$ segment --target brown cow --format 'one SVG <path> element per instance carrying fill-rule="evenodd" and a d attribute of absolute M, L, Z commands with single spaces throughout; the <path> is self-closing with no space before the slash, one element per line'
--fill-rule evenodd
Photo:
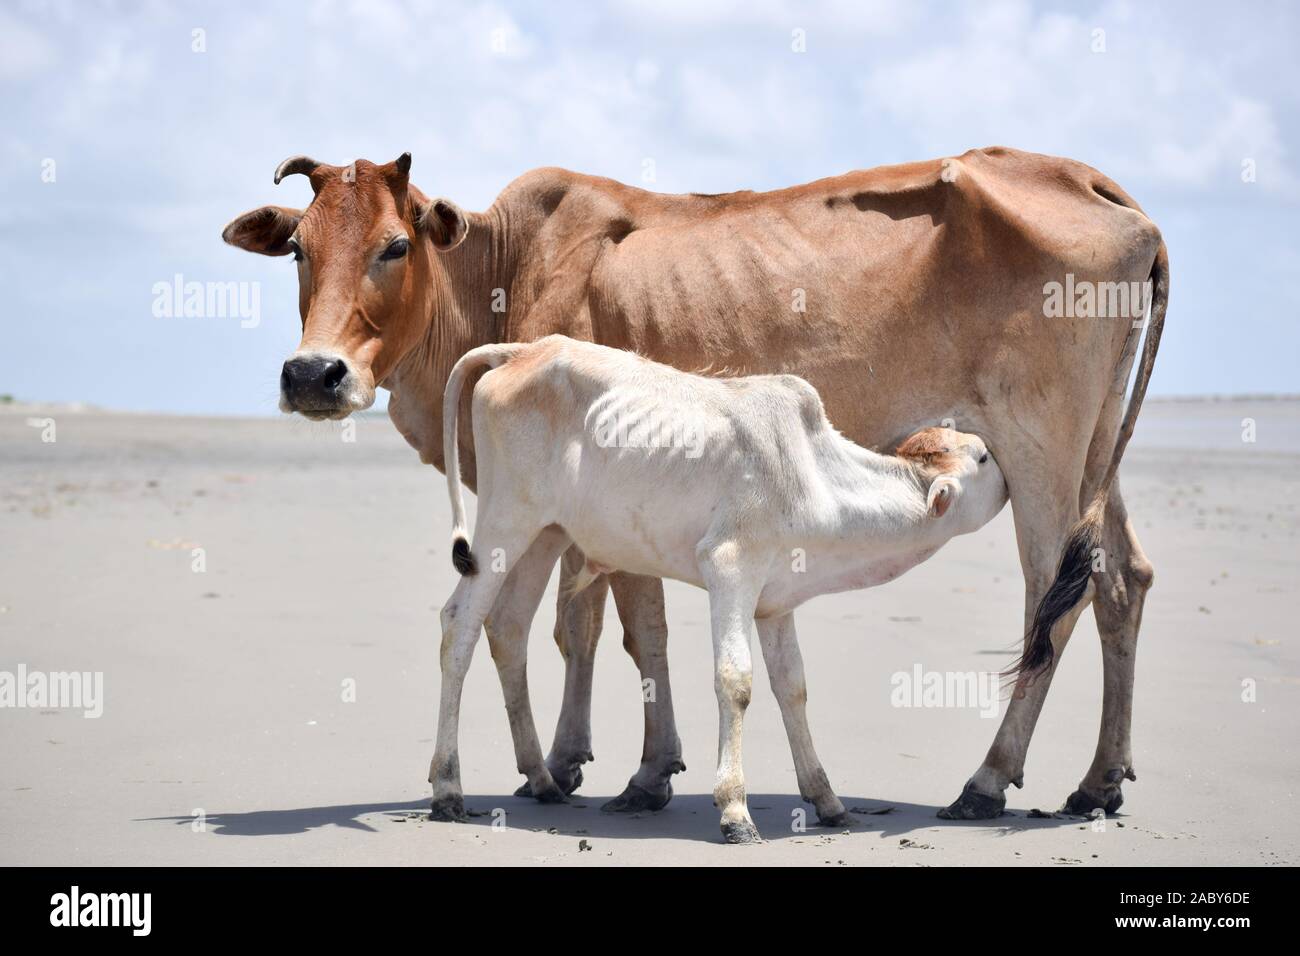
<path fill-rule="evenodd" d="M 389 417 L 425 462 L 443 468 L 441 399 L 452 364 L 469 349 L 489 342 L 528 341 L 555 332 L 641 353 L 680 368 L 724 367 L 739 373 L 794 372 L 815 385 L 835 426 L 859 445 L 884 447 L 941 418 L 983 436 L 1007 477 L 1026 585 L 1026 672 L 1043 671 L 1041 679 L 1020 681 L 990 750 L 944 818 L 990 818 L 1001 812 L 1008 784 L 1021 785 L 1027 748 L 1060 652 L 1084 606 L 1093 601 L 1103 646 L 1104 690 L 1101 730 L 1094 761 L 1065 805 L 1073 811 L 1120 806 L 1122 779 L 1135 779 L 1130 742 L 1134 655 L 1141 610 L 1153 576 L 1112 478 L 1145 392 L 1166 310 L 1169 266 L 1159 231 L 1119 186 L 1088 166 L 1062 159 L 991 147 L 952 158 L 860 171 L 766 194 L 662 195 L 558 169 L 535 170 L 512 182 L 485 213 L 467 213 L 445 199 L 431 200 L 408 183 L 409 154 L 385 165 L 326 166 L 300 156 L 284 162 L 275 175 L 308 174 L 316 198 L 305 211 L 263 206 L 227 225 L 224 240 L 249 251 L 298 258 L 303 341 L 282 375 L 282 408 L 314 417 L 342 417 L 371 403 L 377 385 L 390 389 Z M 643 765 L 608 810 L 659 808 L 671 797 L 670 777 L 683 767 L 672 713 L 661 584 L 657 579 L 611 574 L 560 606 L 555 635 L 567 662 L 564 703 L 552 750 L 543 763 L 532 720 L 518 636 L 539 602 L 554 562 L 564 553 L 562 585 L 584 564 L 559 530 L 541 535 L 514 568 L 486 626 L 503 685 L 520 769 L 538 799 L 557 799 L 577 786 L 590 751 L 591 669 L 607 588 L 613 589 L 629 652 L 658 692 L 646 705 Z M 1150 332 L 1126 415 L 1124 398 L 1148 295 L 1106 317 L 1115 289 L 1150 291 Z M 460 448 L 466 482 L 474 487 L 474 458 L 464 403 Z M 1106 550 L 1105 572 L 1091 574 L 1093 547 Z"/>

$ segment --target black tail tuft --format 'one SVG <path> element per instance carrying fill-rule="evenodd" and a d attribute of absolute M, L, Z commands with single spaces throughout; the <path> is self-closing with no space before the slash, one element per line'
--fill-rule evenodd
<path fill-rule="evenodd" d="M 1089 513 L 1072 529 L 1064 547 L 1055 578 L 1036 609 L 1033 621 L 1026 636 L 1024 653 L 1007 674 L 1018 679 L 1035 677 L 1052 667 L 1054 652 L 1051 639 L 1052 627 L 1079 604 L 1085 593 L 1093 571 L 1094 554 L 1100 545 L 1102 527 L 1100 509 L 1090 509 Z"/>
<path fill-rule="evenodd" d="M 453 540 L 452 555 L 453 565 L 462 576 L 474 576 L 477 572 L 477 566 L 476 561 L 470 550 L 468 541 L 463 536 L 458 536 Z"/>

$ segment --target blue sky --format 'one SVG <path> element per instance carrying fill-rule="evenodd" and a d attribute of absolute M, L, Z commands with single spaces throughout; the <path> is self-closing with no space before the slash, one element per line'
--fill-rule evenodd
<path fill-rule="evenodd" d="M 425 190 L 480 210 L 519 172 L 557 164 L 638 184 L 650 159 L 657 190 L 706 192 L 774 188 L 877 164 L 956 154 L 972 146 L 1004 144 L 1088 161 L 1123 184 L 1162 228 L 1172 255 L 1172 303 L 1152 389 L 1154 394 L 1300 392 L 1300 226 L 1297 114 L 1300 109 L 1300 15 L 1295 4 L 811 2 L 674 0 L 529 4 L 422 2 L 103 3 L 0 0 L 0 260 L 7 304 L 0 317 L 0 391 L 27 400 L 83 401 L 130 410 L 274 414 L 279 365 L 297 343 L 296 274 L 288 260 L 250 256 L 221 244 L 219 230 L 234 214 L 264 203 L 305 205 L 311 192 L 301 176 L 271 185 L 276 163 L 296 152 L 337 164 L 414 153 L 412 179 Z M 259 283 L 261 321 L 155 316 L 155 286 L 178 274 L 188 281 Z M 791 49 L 795 30 L 803 31 L 806 52 Z"/>

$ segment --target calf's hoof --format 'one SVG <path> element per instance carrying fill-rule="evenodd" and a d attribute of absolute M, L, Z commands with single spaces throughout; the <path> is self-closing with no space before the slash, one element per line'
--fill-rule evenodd
<path fill-rule="evenodd" d="M 974 790 L 971 785 L 967 783 L 958 799 L 949 806 L 937 812 L 938 818 L 948 820 L 979 820 L 994 819 L 1000 816 L 1004 811 L 1006 800 L 1004 793 L 993 796 Z"/>
<path fill-rule="evenodd" d="M 762 842 L 759 832 L 754 824 L 746 819 L 738 821 L 725 821 L 721 823 L 721 829 L 725 842 L 729 844 L 753 844 Z"/>
<path fill-rule="evenodd" d="M 433 799 L 431 803 L 429 818 L 431 821 L 450 822 L 466 822 L 468 818 L 461 795 L 450 795 Z"/>
<path fill-rule="evenodd" d="M 646 811 L 654 812 L 662 809 L 672 800 L 673 792 L 671 783 L 665 782 L 663 791 L 651 791 L 630 782 L 621 794 L 602 805 L 601 810 L 608 813 L 630 813 Z"/>

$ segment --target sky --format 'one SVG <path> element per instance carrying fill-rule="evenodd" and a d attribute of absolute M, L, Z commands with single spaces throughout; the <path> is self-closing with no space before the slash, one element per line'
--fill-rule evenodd
<path fill-rule="evenodd" d="M 1288 3 L 1105 2 L 1101 3 L 671 0 L 517 4 L 411 0 L 186 3 L 0 0 L 0 358 L 0 392 L 24 401 L 80 401 L 123 410 L 275 415 L 279 366 L 299 341 L 296 270 L 289 259 L 253 256 L 222 244 L 220 228 L 240 212 L 268 203 L 304 207 L 312 194 L 303 176 L 271 184 L 280 160 L 301 152 L 334 165 L 413 152 L 412 180 L 426 192 L 483 210 L 506 184 L 527 169 L 554 164 L 667 192 L 778 188 L 858 168 L 958 154 L 974 146 L 1005 145 L 1079 159 L 1117 180 L 1161 227 L 1171 255 L 1171 304 L 1150 393 L 1164 395 L 1300 392 L 1300 167 L 1300 5 Z M 239 283 L 247 307 L 228 315 L 171 315 L 177 275 L 182 283 Z"/>

